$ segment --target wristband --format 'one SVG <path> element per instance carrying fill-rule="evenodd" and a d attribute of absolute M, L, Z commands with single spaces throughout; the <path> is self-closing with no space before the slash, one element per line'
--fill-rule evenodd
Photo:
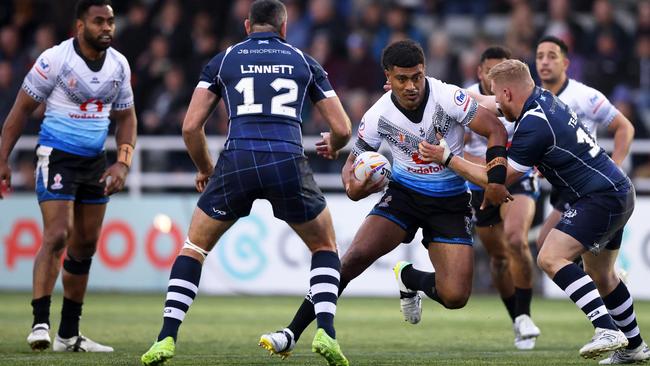
<path fill-rule="evenodd" d="M 503 146 L 493 146 L 488 148 L 486 152 L 486 158 L 487 164 L 486 166 L 488 179 L 488 183 L 504 184 L 506 180 L 507 172 L 507 158 L 506 148 Z"/>
<path fill-rule="evenodd" d="M 447 158 L 444 162 L 443 165 L 446 167 L 448 167 L 452 159 L 455 155 L 454 154 L 450 152 Z"/>
<path fill-rule="evenodd" d="M 122 144 L 118 147 L 117 154 L 117 162 L 123 163 L 123 164 L 127 166 L 127 168 L 130 168 L 132 160 L 134 147 L 129 144 Z"/>

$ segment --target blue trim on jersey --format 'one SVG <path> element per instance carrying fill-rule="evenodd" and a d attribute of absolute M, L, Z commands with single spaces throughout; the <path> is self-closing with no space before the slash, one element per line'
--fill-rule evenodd
<path fill-rule="evenodd" d="M 436 242 L 448 244 L 461 244 L 466 245 L 473 246 L 473 240 L 468 241 L 467 239 L 463 238 L 452 238 L 438 237 L 434 237 L 433 239 L 432 237 L 432 242 Z"/>
<path fill-rule="evenodd" d="M 79 120 L 49 112 L 47 112 L 41 126 L 38 143 L 47 146 L 73 154 L 88 157 L 93 157 L 98 155 L 104 150 L 104 146 L 108 133 L 109 119 L 95 119 Z"/>
<path fill-rule="evenodd" d="M 46 187 L 44 186 L 40 171 L 38 172 L 36 179 L 36 185 L 35 189 L 37 196 L 38 203 L 46 201 L 55 200 L 74 201 L 76 196 L 72 195 L 64 194 L 59 194 L 53 193 L 46 189 Z"/>
<path fill-rule="evenodd" d="M 403 222 L 393 215 L 377 209 L 373 208 L 368 215 L 368 216 L 373 215 L 381 216 L 393 222 L 402 228 L 403 230 L 408 231 L 408 225 Z"/>
<path fill-rule="evenodd" d="M 392 172 L 392 180 L 404 186 L 421 194 L 433 197 L 445 197 L 458 195 L 468 191 L 467 183 L 464 179 L 449 169 L 443 172 L 435 174 L 426 174 L 418 175 L 412 172 L 409 172 L 399 165 L 394 165 Z"/>

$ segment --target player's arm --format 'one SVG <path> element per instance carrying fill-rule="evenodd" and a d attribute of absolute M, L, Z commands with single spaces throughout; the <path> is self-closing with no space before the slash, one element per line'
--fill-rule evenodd
<path fill-rule="evenodd" d="M 319 155 L 329 159 L 336 159 L 339 150 L 346 146 L 350 139 L 351 135 L 351 122 L 337 96 L 325 98 L 320 100 L 315 105 L 318 110 L 330 126 L 330 133 L 322 133 L 323 139 L 316 144 L 318 156 Z"/>
<path fill-rule="evenodd" d="M 467 93 L 473 98 L 482 106 L 492 113 L 498 116 L 502 116 L 500 112 L 497 105 L 495 96 L 491 95 L 481 95 L 483 94 L 472 92 L 474 91 L 467 90 Z"/>
<path fill-rule="evenodd" d="M 31 97 L 21 88 L 13 105 L 3 124 L 0 142 L 0 200 L 2 197 L 3 187 L 11 188 L 11 170 L 8 163 L 9 156 L 21 134 L 27 121 L 28 116 L 31 115 L 40 103 Z"/>
<path fill-rule="evenodd" d="M 208 179 L 212 174 L 214 169 L 214 165 L 207 146 L 207 141 L 204 129 L 206 121 L 220 99 L 218 95 L 206 88 L 197 87 L 194 91 L 183 123 L 182 130 L 183 139 L 189 154 L 198 171 L 196 181 L 196 187 L 199 192 L 202 192 L 207 184 Z"/>
<path fill-rule="evenodd" d="M 131 164 L 136 141 L 137 131 L 137 121 L 134 106 L 129 108 L 118 110 L 114 110 L 110 113 L 116 124 L 116 130 L 115 134 L 117 150 L 117 161 L 107 169 L 101 177 L 100 182 L 107 182 L 104 193 L 108 195 L 121 191 L 124 187 Z"/>
<path fill-rule="evenodd" d="M 614 136 L 614 149 L 611 155 L 613 161 L 620 167 L 629 151 L 635 132 L 633 125 L 622 113 L 618 112 L 608 127 L 608 131 L 612 132 Z"/>

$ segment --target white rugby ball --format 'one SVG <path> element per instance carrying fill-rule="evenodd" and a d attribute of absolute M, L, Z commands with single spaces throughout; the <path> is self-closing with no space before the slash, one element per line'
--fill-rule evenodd
<path fill-rule="evenodd" d="M 364 152 L 355 159 L 353 166 L 354 175 L 359 180 L 364 180 L 367 176 L 374 183 L 381 181 L 383 181 L 384 185 L 388 184 L 391 174 L 391 164 L 385 156 L 376 152 Z"/>

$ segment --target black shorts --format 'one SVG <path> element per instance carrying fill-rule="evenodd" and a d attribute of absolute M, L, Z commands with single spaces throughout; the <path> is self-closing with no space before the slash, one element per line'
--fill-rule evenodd
<path fill-rule="evenodd" d="M 39 202 L 51 200 L 65 200 L 74 201 L 86 204 L 106 204 L 110 199 L 104 194 L 105 184 L 98 182 L 108 166 L 105 152 L 95 157 L 87 157 L 69 153 L 46 146 L 41 145 L 36 148 L 37 164 L 35 175 L 37 197 Z"/>
<path fill-rule="evenodd" d="M 617 192 L 594 193 L 584 196 L 571 204 L 570 208 L 564 212 L 560 221 L 555 228 L 569 235 L 580 242 L 585 248 L 596 254 L 603 249 L 615 250 L 620 249 L 624 227 L 633 212 L 635 203 L 635 191 L 631 183 Z"/>
<path fill-rule="evenodd" d="M 392 181 L 381 200 L 374 207 L 368 215 L 376 215 L 384 217 L 402 227 L 407 233 L 404 243 L 411 243 L 419 227 L 423 229 L 423 239 L 422 244 L 426 247 L 432 242 L 455 244 L 473 245 L 472 227 L 470 199 L 470 193 L 466 192 L 458 195 L 445 197 L 433 197 L 421 194 Z"/>
<path fill-rule="evenodd" d="M 484 198 L 484 190 L 472 190 L 472 197 L 471 202 L 474 214 L 475 223 L 477 227 L 487 227 L 495 225 L 502 221 L 500 214 L 500 206 L 490 206 L 482 210 L 480 208 Z M 539 184 L 539 180 L 536 174 L 525 177 L 508 187 L 509 192 L 513 195 L 518 194 L 526 195 L 536 200 L 539 198 L 540 193 Z"/>
<path fill-rule="evenodd" d="M 275 217 L 290 223 L 304 223 L 317 217 L 326 207 L 325 198 L 316 183 L 306 157 L 299 155 L 286 153 L 259 152 L 244 150 L 226 150 L 220 154 L 215 170 L 197 204 L 208 216 L 220 220 L 233 220 L 249 215 L 253 202 L 257 199 L 266 199 L 271 203 Z"/>
<path fill-rule="evenodd" d="M 549 200 L 554 209 L 558 211 L 563 212 L 569 209 L 571 205 L 570 204 L 571 200 L 566 197 L 562 196 L 559 191 L 554 187 L 552 187 Z M 575 200 L 575 198 L 572 199 Z"/>

